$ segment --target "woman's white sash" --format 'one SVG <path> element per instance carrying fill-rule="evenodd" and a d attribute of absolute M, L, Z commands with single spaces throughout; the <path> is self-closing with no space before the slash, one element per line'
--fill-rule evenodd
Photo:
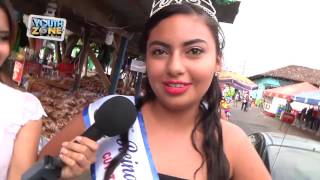
<path fill-rule="evenodd" d="M 110 179 L 115 180 L 158 180 L 159 178 L 151 156 L 151 154 L 144 125 L 142 114 L 139 112 L 136 120 L 132 127 L 129 130 L 129 148 L 126 154 L 123 158 L 119 165 L 118 165 Z M 122 143 L 119 136 L 111 137 L 105 137 L 99 140 L 98 142 L 100 145 L 99 149 L 97 153 L 97 160 L 95 164 L 91 168 L 92 179 L 97 180 L 103 180 L 104 178 L 105 171 L 113 158 L 118 155 L 119 151 L 122 147 Z M 94 123 L 93 115 L 96 109 L 100 107 L 102 103 L 114 96 L 106 96 L 91 104 L 84 110 L 83 115 L 84 121 L 87 128 Z M 124 96 L 130 99 L 134 104 L 134 97 Z M 108 118 L 106 116 L 106 121 Z"/>

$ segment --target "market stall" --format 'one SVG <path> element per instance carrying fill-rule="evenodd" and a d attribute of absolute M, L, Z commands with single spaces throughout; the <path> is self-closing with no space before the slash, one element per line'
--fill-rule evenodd
<path fill-rule="evenodd" d="M 320 106 L 320 90 L 315 90 L 317 91 L 310 92 L 306 92 L 299 94 L 295 95 L 293 98 L 294 101 L 306 104 L 315 105 L 316 105 Z"/>
<path fill-rule="evenodd" d="M 315 91 L 318 89 L 317 88 L 309 83 L 305 82 L 304 83 L 300 83 L 281 87 L 270 89 L 265 90 L 264 93 L 264 100 L 265 98 L 264 105 L 264 112 L 268 115 L 272 116 L 273 117 L 277 114 L 279 110 L 279 106 L 285 106 L 287 102 L 287 100 L 292 100 L 295 95 L 305 92 L 310 92 Z"/>
<path fill-rule="evenodd" d="M 83 107 L 97 98 L 110 94 L 118 93 L 123 94 L 140 93 L 139 87 L 143 78 L 143 70 L 130 68 L 129 58 L 139 60 L 138 42 L 146 20 L 149 16 L 153 0 L 136 0 L 132 1 L 126 0 L 111 1 L 103 0 L 92 1 L 80 0 L 76 2 L 69 0 L 12 0 L 14 7 L 20 14 L 19 19 L 27 32 L 22 35 L 28 39 L 29 47 L 34 55 L 30 60 L 24 56 L 18 61 L 13 78 L 20 84 L 27 84 L 27 90 L 38 96 L 45 108 L 48 117 L 44 119 L 43 134 L 49 138 L 62 128 L 74 115 L 81 112 Z M 217 17 L 220 22 L 233 23 L 241 1 L 226 1 L 213 2 L 217 12 Z M 95 72 L 87 76 L 87 63 L 91 60 L 95 67 Z M 52 23 L 52 27 L 45 26 Z M 33 74 L 29 79 L 28 74 Z"/>
<path fill-rule="evenodd" d="M 232 86 L 237 89 L 241 90 L 245 90 L 247 91 L 257 89 L 258 87 L 255 83 L 246 77 L 241 75 L 241 74 L 234 72 L 227 71 L 223 71 L 219 73 L 219 82 L 221 83 L 228 84 Z"/>

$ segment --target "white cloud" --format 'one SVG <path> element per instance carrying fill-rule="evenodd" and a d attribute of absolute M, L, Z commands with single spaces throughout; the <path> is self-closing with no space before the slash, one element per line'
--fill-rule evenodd
<path fill-rule="evenodd" d="M 225 60 L 225 69 L 236 71 L 248 75 L 252 75 L 262 73 L 269 70 L 289 65 L 300 65 L 317 69 L 320 69 L 320 53 L 319 49 L 320 39 L 320 11 L 318 10 L 320 3 L 318 0 L 306 0 L 302 1 L 294 0 L 242 0 L 239 11 L 234 24 L 227 24 L 221 23 L 226 37 Z"/>

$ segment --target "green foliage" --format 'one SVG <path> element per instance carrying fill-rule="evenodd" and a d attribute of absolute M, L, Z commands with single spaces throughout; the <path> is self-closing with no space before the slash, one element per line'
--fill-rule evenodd
<path fill-rule="evenodd" d="M 256 99 L 256 101 L 255 102 L 257 106 L 263 105 L 264 100 L 262 99 Z"/>

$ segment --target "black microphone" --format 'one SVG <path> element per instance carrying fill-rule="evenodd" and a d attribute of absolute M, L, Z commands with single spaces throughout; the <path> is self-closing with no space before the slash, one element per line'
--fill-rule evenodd
<path fill-rule="evenodd" d="M 95 123 L 91 126 L 81 135 L 89 138 L 95 141 L 99 140 L 101 137 L 106 136 L 111 137 L 122 134 L 128 131 L 135 121 L 137 114 L 136 108 L 132 102 L 128 98 L 121 96 L 114 96 L 105 102 L 95 111 L 94 116 Z M 64 164 L 60 158 L 50 156 L 46 156 L 40 160 L 23 174 L 22 180 L 55 180 L 61 177 L 61 171 L 65 164 Z"/>
<path fill-rule="evenodd" d="M 102 104 L 99 109 L 96 110 L 94 114 L 95 123 L 86 130 L 82 135 L 96 141 L 105 135 L 111 137 L 125 133 L 131 127 L 135 120 L 137 115 L 136 107 L 134 105 L 128 98 L 121 96 L 116 96 L 111 98 L 107 101 Z"/>

